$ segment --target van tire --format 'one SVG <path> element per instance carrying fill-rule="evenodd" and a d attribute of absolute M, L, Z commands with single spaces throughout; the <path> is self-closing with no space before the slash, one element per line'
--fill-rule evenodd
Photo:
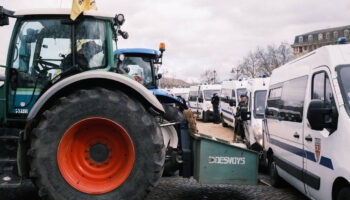
<path fill-rule="evenodd" d="M 208 122 L 208 116 L 207 112 L 203 111 L 202 115 L 203 117 L 203 122 Z"/>
<path fill-rule="evenodd" d="M 43 112 L 39 120 L 38 124 L 33 130 L 31 134 L 31 151 L 33 152 L 30 161 L 30 174 L 32 174 L 32 180 L 39 189 L 39 196 L 45 199 L 52 200 L 82 199 L 87 200 L 126 199 L 134 200 L 143 199 L 151 189 L 156 186 L 163 172 L 165 156 L 165 148 L 161 131 L 155 119 L 144 107 L 139 101 L 121 91 L 109 90 L 104 88 L 96 87 L 97 88 L 83 89 L 79 90 L 60 98 L 52 107 Z M 117 186 L 112 185 L 111 191 L 102 191 L 97 194 L 93 194 L 80 190 L 74 188 L 72 184 L 68 182 L 59 168 L 64 165 L 60 164 L 59 156 L 64 137 L 70 133 L 71 128 L 83 120 L 95 119 L 98 118 L 105 121 L 118 123 L 127 133 L 133 144 L 134 154 L 134 162 L 132 165 L 132 169 L 121 185 Z M 114 146 L 108 150 L 114 153 L 116 148 Z M 104 142 L 97 142 L 98 145 L 108 145 Z M 84 137 L 86 144 L 89 137 Z M 70 146 L 72 149 L 80 146 Z M 110 159 L 115 159 L 116 156 L 111 156 Z M 90 130 L 87 123 L 86 130 Z"/>
<path fill-rule="evenodd" d="M 228 125 L 224 120 L 223 115 L 221 115 L 222 127 L 228 127 Z"/>
<path fill-rule="evenodd" d="M 348 185 L 347 187 L 343 187 L 339 192 L 337 196 L 336 200 L 350 200 L 350 188 Z"/>
<path fill-rule="evenodd" d="M 269 160 L 268 169 L 270 180 L 270 184 L 274 187 L 279 188 L 283 184 L 283 180 L 278 174 L 278 173 L 277 169 L 276 164 L 272 156 L 271 157 Z"/>

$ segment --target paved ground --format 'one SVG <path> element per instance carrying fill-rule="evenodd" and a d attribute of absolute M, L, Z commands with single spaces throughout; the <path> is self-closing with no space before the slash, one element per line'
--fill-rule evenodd
<path fill-rule="evenodd" d="M 291 186 L 287 184 L 283 187 L 278 189 L 261 183 L 255 186 L 237 185 L 224 185 L 214 184 L 216 185 L 199 184 L 195 179 L 187 179 L 176 176 L 175 177 L 163 178 L 160 181 L 159 185 L 151 191 L 146 200 L 306 200 L 307 198 Z M 27 183 L 25 187 L 18 189 L 0 190 L 0 200 L 38 200 L 33 184 Z M 214 136 L 221 139 L 232 141 L 233 135 L 233 128 L 225 128 L 220 125 L 222 124 L 204 123 L 199 121 L 197 124 L 200 132 L 205 134 Z M 269 177 L 264 174 L 260 174 L 259 177 L 263 182 L 269 183 Z"/>

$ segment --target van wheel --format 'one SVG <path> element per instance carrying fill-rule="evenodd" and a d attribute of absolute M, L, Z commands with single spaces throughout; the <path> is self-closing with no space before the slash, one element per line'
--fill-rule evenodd
<path fill-rule="evenodd" d="M 340 190 L 337 196 L 337 200 L 350 200 L 350 187 L 348 186 L 349 187 L 345 187 Z"/>
<path fill-rule="evenodd" d="M 268 167 L 270 179 L 270 184 L 274 187 L 279 188 L 277 187 L 281 187 L 282 182 L 283 184 L 283 180 L 278 174 L 276 164 L 272 157 L 271 157 L 269 161 Z"/>
<path fill-rule="evenodd" d="M 203 111 L 202 115 L 203 117 L 203 122 L 208 122 L 208 117 L 207 112 Z"/>
<path fill-rule="evenodd" d="M 222 127 L 228 127 L 228 125 L 224 120 L 223 115 L 221 115 Z"/>

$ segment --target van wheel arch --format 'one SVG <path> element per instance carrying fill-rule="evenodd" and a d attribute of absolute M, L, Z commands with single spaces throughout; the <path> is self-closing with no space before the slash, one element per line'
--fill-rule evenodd
<path fill-rule="evenodd" d="M 337 197 L 339 193 L 343 188 L 350 187 L 350 184 L 348 180 L 347 180 L 343 177 L 340 177 L 336 178 L 333 184 L 332 189 L 332 200 L 337 200 Z"/>

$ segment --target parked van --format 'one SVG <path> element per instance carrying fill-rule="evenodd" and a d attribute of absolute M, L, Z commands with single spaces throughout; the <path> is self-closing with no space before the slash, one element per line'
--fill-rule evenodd
<path fill-rule="evenodd" d="M 189 97 L 190 88 L 173 88 L 171 91 L 172 95 L 176 97 L 180 97 L 186 100 L 187 101 Z"/>
<path fill-rule="evenodd" d="M 211 102 L 211 97 L 212 99 L 214 92 L 218 95 L 220 94 L 221 86 L 222 85 L 201 85 L 199 86 L 191 86 L 190 89 L 190 95 L 189 100 L 190 108 L 195 114 L 197 118 L 202 120 L 206 122 L 207 121 L 212 120 L 214 119 L 214 115 L 213 108 Z"/>
<path fill-rule="evenodd" d="M 200 86 L 190 86 L 189 96 L 188 101 L 188 105 L 189 109 L 193 111 L 195 115 L 198 115 L 199 110 L 198 103 L 199 87 Z"/>
<path fill-rule="evenodd" d="M 251 114 L 249 120 L 244 121 L 245 142 L 248 148 L 256 151 L 261 153 L 260 159 L 264 159 L 263 154 L 264 145 L 263 140 L 263 121 L 265 114 L 265 108 L 267 92 L 269 86 L 269 82 L 270 78 L 256 78 L 248 80 L 247 92 L 248 100 L 248 110 Z"/>
<path fill-rule="evenodd" d="M 350 195 L 350 147 L 349 143 L 350 137 L 350 45 L 334 45 L 322 47 L 275 70 L 271 76 L 267 102 L 265 127 L 264 134 L 269 164 L 269 169 L 273 185 L 278 185 L 281 177 L 310 198 L 324 200 L 338 200 L 349 199 Z"/>
<path fill-rule="evenodd" d="M 248 93 L 246 89 L 248 84 L 248 80 L 233 80 L 231 81 L 224 81 L 222 84 L 222 88 L 220 94 L 220 114 L 222 122 L 222 126 L 226 127 L 227 125 L 234 127 L 234 123 L 235 119 L 234 117 L 236 113 L 236 107 L 238 104 L 240 100 L 240 95 Z"/>

